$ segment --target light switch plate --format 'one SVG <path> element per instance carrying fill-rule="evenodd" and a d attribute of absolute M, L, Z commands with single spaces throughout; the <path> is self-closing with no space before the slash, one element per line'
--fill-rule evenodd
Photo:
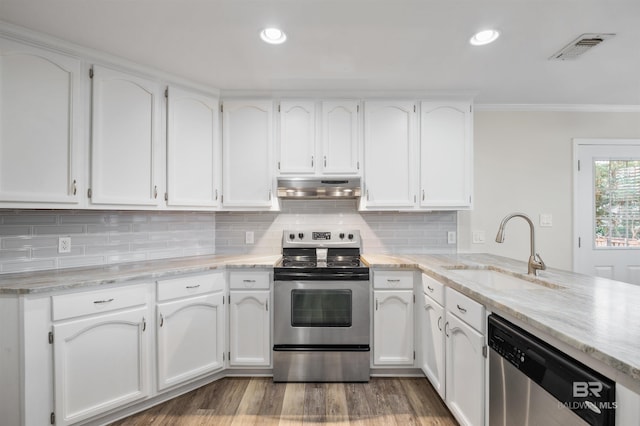
<path fill-rule="evenodd" d="M 477 244 L 481 244 L 485 243 L 485 231 L 473 231 L 472 234 L 472 243 Z"/>
<path fill-rule="evenodd" d="M 447 234 L 447 243 L 450 244 L 455 244 L 457 241 L 457 236 L 455 231 L 448 231 Z"/>
<path fill-rule="evenodd" d="M 245 243 L 248 244 L 254 244 L 254 232 L 252 231 L 247 231 L 245 234 Z"/>
<path fill-rule="evenodd" d="M 544 213 L 540 214 L 540 221 L 539 223 L 541 227 L 552 227 L 552 214 L 548 213 Z"/>

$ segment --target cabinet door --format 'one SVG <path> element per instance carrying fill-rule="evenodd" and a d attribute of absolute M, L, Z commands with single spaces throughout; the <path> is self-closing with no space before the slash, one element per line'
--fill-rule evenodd
<path fill-rule="evenodd" d="M 159 186 L 160 180 L 159 110 L 161 89 L 157 83 L 114 70 L 94 65 L 92 83 L 91 194 L 91 203 L 99 205 L 116 205 L 146 207 L 158 207 L 162 198 L 160 194 L 162 190 Z"/>
<path fill-rule="evenodd" d="M 294 173 L 301 174 L 313 174 L 316 168 L 315 161 L 315 138 L 316 134 L 315 123 L 316 118 L 315 103 L 311 101 L 282 101 L 279 108 L 280 126 L 279 151 L 278 169 L 280 174 Z"/>
<path fill-rule="evenodd" d="M 224 320 L 223 293 L 216 293 L 170 302 L 158 304 L 158 315 L 157 319 L 158 329 L 158 388 L 161 390 L 223 367 L 224 341 Z"/>
<path fill-rule="evenodd" d="M 483 354 L 484 337 L 454 315 L 447 313 L 445 329 L 446 336 L 446 398 L 447 404 L 458 421 L 463 425 L 484 425 L 485 388 L 485 358 Z"/>
<path fill-rule="evenodd" d="M 467 207 L 471 206 L 472 150 L 471 104 L 467 102 L 422 102 L 421 107 L 420 168 L 421 178 L 420 207 L 453 208 Z"/>
<path fill-rule="evenodd" d="M 415 181 L 415 164 L 416 136 L 415 125 L 416 119 L 415 104 L 411 102 L 365 102 L 365 131 L 364 138 L 365 160 L 365 207 L 412 207 L 416 204 Z"/>
<path fill-rule="evenodd" d="M 323 101 L 322 106 L 322 174 L 360 174 L 359 141 L 359 103 L 355 101 Z"/>
<path fill-rule="evenodd" d="M 444 308 L 430 297 L 423 293 L 423 305 L 421 311 L 420 319 L 422 363 L 422 370 L 443 399 L 445 398 L 445 359 Z"/>
<path fill-rule="evenodd" d="M 413 291 L 374 291 L 374 341 L 373 346 L 374 356 L 373 365 L 414 365 L 413 302 Z"/>
<path fill-rule="evenodd" d="M 28 203 L 43 203 L 34 207 L 47 207 L 44 203 L 56 204 L 60 207 L 76 207 L 80 199 L 79 188 L 81 181 L 79 174 L 83 163 L 80 140 L 82 119 L 80 96 L 80 59 L 0 38 L 0 206 L 7 207 L 11 204 Z"/>
<path fill-rule="evenodd" d="M 230 294 L 230 366 L 269 366 L 271 357 L 270 330 L 269 291 L 245 292 L 232 292 Z"/>
<path fill-rule="evenodd" d="M 223 111 L 223 207 L 271 207 L 273 194 L 272 153 L 273 131 L 273 101 L 225 101 Z"/>
<path fill-rule="evenodd" d="M 168 91 L 167 110 L 167 205 L 174 207 L 212 208 L 217 206 L 221 189 L 220 185 L 221 163 L 221 147 L 219 139 L 219 103 L 217 98 L 169 86 Z"/>
<path fill-rule="evenodd" d="M 149 396 L 148 382 L 149 350 L 150 331 L 146 319 L 150 317 L 147 306 L 129 311 L 95 316 L 54 326 L 54 361 L 56 425 L 68 425 Z"/>

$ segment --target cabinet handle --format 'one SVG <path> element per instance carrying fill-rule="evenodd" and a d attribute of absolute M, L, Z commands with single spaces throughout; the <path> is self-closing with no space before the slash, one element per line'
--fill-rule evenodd
<path fill-rule="evenodd" d="M 375 309 L 377 312 L 378 308 L 378 300 L 376 297 L 376 305 Z"/>
<path fill-rule="evenodd" d="M 143 333 L 146 329 L 146 321 L 145 317 L 143 317 L 142 321 L 143 327 L 143 331 L 142 329 Z"/>
<path fill-rule="evenodd" d="M 387 282 L 394 283 L 400 282 L 400 279 L 387 279 Z"/>
<path fill-rule="evenodd" d="M 200 286 L 199 284 L 197 285 L 186 286 L 186 289 L 192 289 L 199 288 Z"/>
<path fill-rule="evenodd" d="M 271 201 L 272 199 L 272 192 L 270 189 L 268 195 L 268 200 Z"/>
<path fill-rule="evenodd" d="M 106 299 L 94 301 L 93 303 L 96 304 L 102 304 L 109 303 L 115 300 L 113 299 L 115 298 L 109 298 L 111 299 Z"/>
<path fill-rule="evenodd" d="M 424 202 L 425 198 L 425 191 L 423 188 L 422 193 L 422 199 Z"/>
<path fill-rule="evenodd" d="M 155 186 L 154 187 L 154 199 L 157 199 L 158 191 L 157 185 Z"/>
<path fill-rule="evenodd" d="M 441 315 L 438 319 L 437 324 L 439 330 L 442 331 L 442 329 L 441 324 L 440 326 L 442 320 L 442 316 Z"/>
<path fill-rule="evenodd" d="M 445 333 L 446 337 L 450 337 L 449 333 L 448 335 L 448 330 L 449 322 L 446 322 L 445 325 Z"/>
<path fill-rule="evenodd" d="M 434 292 L 434 289 L 429 286 L 427 286 L 427 288 L 430 292 Z"/>
<path fill-rule="evenodd" d="M 462 307 L 458 304 L 457 303 L 457 307 L 460 312 L 464 313 L 468 312 L 466 311 L 468 310 Z"/>
<path fill-rule="evenodd" d="M 311 167 L 314 167 L 314 156 L 311 156 Z"/>
<path fill-rule="evenodd" d="M 265 304 L 266 308 L 266 312 L 267 311 L 269 310 L 269 306 L 268 299 Z"/>
<path fill-rule="evenodd" d="M 72 190 L 74 197 L 77 193 L 77 182 L 74 178 L 72 185 L 73 190 Z"/>
<path fill-rule="evenodd" d="M 369 196 L 369 192 L 367 188 L 366 193 L 366 198 L 368 202 L 370 200 Z"/>
<path fill-rule="evenodd" d="M 163 327 L 164 322 L 164 318 L 162 314 L 160 314 L 160 327 Z"/>
<path fill-rule="evenodd" d="M 215 200 L 218 200 L 218 191 L 216 188 L 215 193 Z"/>
<path fill-rule="evenodd" d="M 328 166 L 327 165 L 327 159 L 326 154 L 323 159 L 324 167 Z"/>

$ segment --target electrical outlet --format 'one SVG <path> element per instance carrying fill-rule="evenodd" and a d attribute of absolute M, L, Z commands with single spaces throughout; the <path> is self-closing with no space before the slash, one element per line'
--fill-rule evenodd
<path fill-rule="evenodd" d="M 71 238 L 69 237 L 59 237 L 58 244 L 58 253 L 70 253 L 71 251 Z"/>
<path fill-rule="evenodd" d="M 254 232 L 252 231 L 247 231 L 245 234 L 245 243 L 248 244 L 254 244 Z"/>
<path fill-rule="evenodd" d="M 477 244 L 481 244 L 485 243 L 485 232 L 483 231 L 473 231 L 472 234 L 472 243 Z"/>
<path fill-rule="evenodd" d="M 447 243 L 450 244 L 455 244 L 457 241 L 457 236 L 455 231 L 448 231 L 447 234 Z"/>

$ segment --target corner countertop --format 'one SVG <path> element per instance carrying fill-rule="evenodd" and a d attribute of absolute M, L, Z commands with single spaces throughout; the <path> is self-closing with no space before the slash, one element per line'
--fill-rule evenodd
<path fill-rule="evenodd" d="M 537 278 L 526 275 L 527 263 L 499 256 L 484 254 L 422 255 L 408 255 L 394 256 L 373 254 L 363 256 L 365 262 L 374 268 L 418 269 L 483 304 L 492 310 L 509 314 L 538 330 L 552 336 L 578 350 L 624 374 L 636 381 L 640 380 L 640 286 L 551 268 L 540 272 Z M 456 275 L 454 269 L 466 267 L 494 269 L 540 283 L 539 288 L 525 289 L 494 289 Z"/>
<path fill-rule="evenodd" d="M 0 275 L 0 295 L 7 294 L 37 294 L 81 288 L 95 287 L 112 284 L 122 284 L 135 281 L 154 280 L 173 277 L 177 275 L 193 273 L 200 273 L 224 268 L 228 269 L 239 268 L 272 269 L 281 259 L 281 255 L 210 255 L 117 264 L 99 267 L 74 268 L 44 271 L 15 273 Z"/>
<path fill-rule="evenodd" d="M 526 276 L 527 263 L 489 254 L 408 254 L 398 255 L 362 254 L 363 262 L 374 268 L 418 269 L 483 304 L 491 310 L 509 314 L 535 329 L 552 336 L 623 374 L 637 383 L 640 378 L 640 286 L 548 268 L 535 279 L 542 284 L 539 288 L 510 290 L 490 288 L 455 275 L 455 268 L 492 268 L 517 276 Z M 200 273 L 221 269 L 252 268 L 259 270 L 270 270 L 280 261 L 281 255 L 211 255 L 118 264 L 100 267 L 65 269 L 0 275 L 0 295 L 40 295 L 59 291 L 170 278 L 181 274 Z M 556 288 L 546 287 L 544 283 L 552 283 Z"/>

